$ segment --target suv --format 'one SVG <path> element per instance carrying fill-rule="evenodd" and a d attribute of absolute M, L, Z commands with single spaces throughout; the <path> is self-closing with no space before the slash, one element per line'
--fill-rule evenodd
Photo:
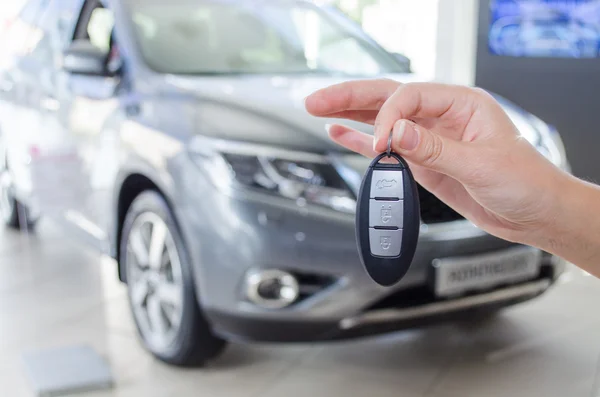
<path fill-rule="evenodd" d="M 330 340 L 391 331 L 474 312 L 488 313 L 542 294 L 564 270 L 564 261 L 531 247 L 517 245 L 488 235 L 420 187 L 422 235 L 411 269 L 401 283 L 388 289 L 371 282 L 360 264 L 354 236 L 354 215 L 360 180 L 370 161 L 330 143 L 324 128 L 326 121 L 312 118 L 304 110 L 303 97 L 319 88 L 348 79 L 380 76 L 408 81 L 417 79 L 409 73 L 407 58 L 389 54 L 335 8 L 298 0 L 221 1 L 207 0 L 123 0 L 106 3 L 102 0 L 31 0 L 20 20 L 28 29 L 11 66 L 0 73 L 1 207 L 5 222 L 12 227 L 33 227 L 40 213 L 58 222 L 64 229 L 117 260 L 119 278 L 127 284 L 133 316 L 144 346 L 161 360 L 178 365 L 201 364 L 220 353 L 228 340 L 291 341 Z M 558 166 L 567 167 L 559 135 L 545 123 L 507 102 L 502 102 L 524 136 Z"/>

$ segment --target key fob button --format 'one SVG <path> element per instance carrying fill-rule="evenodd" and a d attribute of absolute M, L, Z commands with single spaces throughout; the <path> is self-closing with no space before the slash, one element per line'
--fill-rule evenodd
<path fill-rule="evenodd" d="M 383 257 L 397 257 L 400 255 L 402 242 L 402 230 L 390 230 L 369 228 L 370 251 L 372 255 Z"/>
<path fill-rule="evenodd" d="M 404 210 L 403 201 L 383 201 L 371 199 L 369 209 L 369 227 L 380 227 L 403 228 L 403 212 Z"/>
<path fill-rule="evenodd" d="M 403 178 L 402 172 L 379 170 L 374 170 L 373 173 L 370 194 L 370 198 L 391 198 L 404 199 Z"/>
<path fill-rule="evenodd" d="M 418 187 L 407 162 L 396 153 L 386 152 L 378 156 L 372 161 L 365 174 L 357 197 L 356 232 L 358 251 L 361 261 L 368 275 L 377 283 L 383 286 L 391 286 L 399 282 L 408 272 L 416 251 L 420 227 L 420 206 L 418 192 Z"/>

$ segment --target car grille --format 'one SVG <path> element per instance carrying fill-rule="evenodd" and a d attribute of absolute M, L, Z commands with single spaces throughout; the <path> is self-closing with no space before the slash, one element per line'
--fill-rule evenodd
<path fill-rule="evenodd" d="M 418 184 L 422 223 L 431 224 L 455 221 L 464 219 L 462 216 L 441 201 L 435 196 Z"/>

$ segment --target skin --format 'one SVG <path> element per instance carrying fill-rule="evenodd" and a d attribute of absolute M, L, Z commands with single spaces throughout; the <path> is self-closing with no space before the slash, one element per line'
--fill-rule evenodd
<path fill-rule="evenodd" d="M 481 89 L 431 83 L 402 84 L 391 80 L 364 80 L 339 84 L 318 91 L 306 98 L 306 108 L 310 114 L 320 117 L 349 119 L 374 125 L 374 137 L 340 124 L 330 125 L 329 130 L 330 137 L 339 144 L 370 158 L 386 150 L 389 133 L 393 133 L 392 148 L 409 162 L 417 181 L 424 187 L 477 226 L 494 235 L 510 241 L 534 246 L 564 258 L 600 278 L 600 187 L 580 180 L 559 169 L 538 152 L 519 132 L 508 116 L 494 98 Z"/>

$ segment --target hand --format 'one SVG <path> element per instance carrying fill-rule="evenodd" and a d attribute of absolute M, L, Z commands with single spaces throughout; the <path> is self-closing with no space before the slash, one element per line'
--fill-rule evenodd
<path fill-rule="evenodd" d="M 332 139 L 351 150 L 369 157 L 373 157 L 386 150 L 389 133 L 393 133 L 392 148 L 409 162 L 417 181 L 425 188 L 480 228 L 507 240 L 541 246 L 540 239 L 547 238 L 543 232 L 553 228 L 560 206 L 556 198 L 562 194 L 561 189 L 570 177 L 547 160 L 523 137 L 495 99 L 483 90 L 465 87 L 428 83 L 403 84 L 388 80 L 371 80 L 344 83 L 320 90 L 306 99 L 306 109 L 315 116 L 350 119 L 375 125 L 374 137 L 339 124 L 332 125 L 329 130 Z"/>

